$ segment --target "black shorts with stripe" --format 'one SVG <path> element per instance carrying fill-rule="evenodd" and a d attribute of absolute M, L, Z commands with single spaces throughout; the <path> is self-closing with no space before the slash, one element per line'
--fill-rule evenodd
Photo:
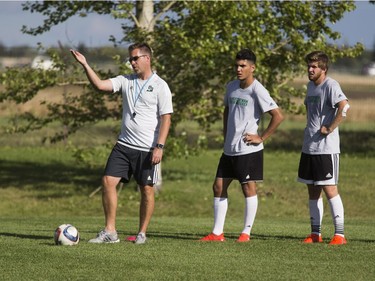
<path fill-rule="evenodd" d="M 133 175 L 138 185 L 145 186 L 147 185 L 152 186 L 158 181 L 157 175 L 158 175 L 157 171 L 160 165 L 152 165 L 151 161 L 152 155 L 152 151 L 143 151 L 134 149 L 118 143 L 116 143 L 112 150 L 111 154 L 110 154 L 104 171 L 104 175 L 116 177 L 121 178 L 121 181 L 127 183 Z"/>
<path fill-rule="evenodd" d="M 259 181 L 263 181 L 263 150 L 248 154 L 236 156 L 230 156 L 223 154 L 220 159 L 217 170 L 216 177 L 219 178 L 237 179 L 241 184 L 252 181 L 258 182 Z"/>
<path fill-rule="evenodd" d="M 308 184 L 321 185 L 338 185 L 339 165 L 339 154 L 329 154 L 313 155 L 302 153 L 301 154 L 298 172 L 298 181 L 304 183 Z"/>

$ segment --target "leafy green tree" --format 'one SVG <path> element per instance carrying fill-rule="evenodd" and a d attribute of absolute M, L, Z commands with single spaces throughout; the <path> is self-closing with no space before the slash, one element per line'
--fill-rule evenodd
<path fill-rule="evenodd" d="M 328 24 L 338 22 L 347 12 L 355 9 L 355 1 L 147 1 L 126 2 L 118 1 L 44 1 L 24 3 L 24 10 L 45 15 L 46 19 L 43 24 L 34 28 L 23 27 L 23 32 L 35 35 L 41 34 L 75 15 L 86 16 L 90 13 L 112 14 L 115 19 L 121 21 L 124 34 L 124 38 L 115 38 L 111 36 L 110 40 L 116 45 L 137 41 L 147 41 L 152 44 L 155 54 L 155 67 L 160 75 L 168 82 L 174 95 L 174 110 L 173 121 L 174 127 L 182 120 L 188 119 L 197 121 L 204 130 L 209 130 L 212 123 L 221 119 L 223 97 L 226 83 L 234 78 L 233 59 L 236 52 L 243 48 L 250 48 L 258 55 L 257 77 L 286 112 L 300 113 L 304 110 L 291 101 L 293 97 L 303 97 L 303 92 L 293 87 L 290 81 L 296 76 L 303 74 L 305 70 L 304 55 L 313 50 L 323 50 L 334 60 L 344 57 L 355 57 L 363 51 L 363 46 L 358 43 L 354 46 L 340 46 L 328 44 L 328 40 L 336 40 L 340 38 L 340 34 L 332 30 Z M 53 140 L 59 140 L 74 132 L 87 123 L 94 123 L 107 118 L 119 118 L 118 96 L 95 92 L 90 86 L 85 85 L 84 93 L 78 97 L 67 93 L 63 102 L 54 104 L 45 102 L 49 112 L 47 116 L 35 116 L 31 113 L 24 115 L 25 121 L 21 127 L 14 126 L 14 131 L 36 129 L 56 120 L 64 124 L 66 130 L 55 136 Z M 81 70 L 72 61 L 66 49 L 49 51 L 56 64 L 54 70 L 9 69 L 0 75 L 0 82 L 6 87 L 0 94 L 0 100 L 12 100 L 19 103 L 23 103 L 33 98 L 40 89 L 55 85 L 76 84 L 84 78 Z M 121 58 L 117 56 L 113 59 L 122 72 L 130 71 Z M 98 71 L 103 78 L 115 75 L 110 72 L 105 73 Z"/>

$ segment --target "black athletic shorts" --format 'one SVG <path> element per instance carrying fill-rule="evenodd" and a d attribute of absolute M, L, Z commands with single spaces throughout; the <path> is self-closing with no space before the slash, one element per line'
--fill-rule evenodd
<path fill-rule="evenodd" d="M 301 153 L 301 155 L 298 172 L 298 181 L 306 184 L 323 185 L 337 185 L 338 181 L 339 169 L 339 154 L 329 154 L 313 155 Z"/>
<path fill-rule="evenodd" d="M 263 150 L 248 154 L 236 156 L 230 156 L 223 154 L 222 155 L 219 162 L 216 175 L 216 178 L 222 178 L 237 179 L 241 184 L 252 181 L 258 182 L 259 181 L 263 181 Z"/>
<path fill-rule="evenodd" d="M 112 150 L 111 154 L 110 154 L 105 168 L 104 175 L 112 176 L 121 178 L 121 181 L 126 183 L 130 180 L 133 175 L 138 185 L 143 186 L 147 185 L 152 186 L 157 182 L 158 175 L 157 171 L 160 165 L 152 165 L 151 161 L 152 155 L 152 151 L 147 152 L 133 149 L 118 143 L 116 143 Z"/>

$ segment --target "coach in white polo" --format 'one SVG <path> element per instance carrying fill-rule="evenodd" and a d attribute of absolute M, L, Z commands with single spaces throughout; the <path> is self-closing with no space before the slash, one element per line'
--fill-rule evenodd
<path fill-rule="evenodd" d="M 115 243 L 120 241 L 117 234 L 116 227 L 117 194 L 116 187 L 120 181 L 128 182 L 133 175 L 140 188 L 141 194 L 139 232 L 135 240 L 135 244 L 143 244 L 146 240 L 146 232 L 154 210 L 154 185 L 157 181 L 158 171 L 163 154 L 163 150 L 168 134 L 171 122 L 171 115 L 173 111 L 171 92 L 166 82 L 153 72 L 151 67 L 152 53 L 150 46 L 145 43 L 137 43 L 129 46 L 129 61 L 134 71 L 133 75 L 120 75 L 112 79 L 101 80 L 88 64 L 84 56 L 78 51 L 70 50 L 74 57 L 83 67 L 89 80 L 94 87 L 101 91 L 122 93 L 123 103 L 121 134 L 108 159 L 103 178 L 103 189 L 102 198 L 105 217 L 105 228 L 99 232 L 96 238 L 90 240 L 91 243 Z"/>

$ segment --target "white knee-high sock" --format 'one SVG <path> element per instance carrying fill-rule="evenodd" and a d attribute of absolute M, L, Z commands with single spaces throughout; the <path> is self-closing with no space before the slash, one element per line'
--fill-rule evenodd
<path fill-rule="evenodd" d="M 309 200 L 310 219 L 311 225 L 311 233 L 320 235 L 321 231 L 322 220 L 324 211 L 323 204 L 323 200 L 324 199 L 320 198 L 317 200 Z"/>
<path fill-rule="evenodd" d="M 254 196 L 245 198 L 245 205 L 244 224 L 244 228 L 242 231 L 242 233 L 246 233 L 246 234 L 250 235 L 253 224 L 255 220 L 256 215 L 258 206 L 258 199 L 257 195 Z"/>
<path fill-rule="evenodd" d="M 228 207 L 228 199 L 226 198 L 214 197 L 214 224 L 213 231 L 212 231 L 215 235 L 219 235 L 223 233 L 225 220 Z"/>
<path fill-rule="evenodd" d="M 342 201 L 340 195 L 338 195 L 328 200 L 331 208 L 331 213 L 334 225 L 335 230 L 335 234 L 341 235 L 344 236 L 344 209 Z"/>

